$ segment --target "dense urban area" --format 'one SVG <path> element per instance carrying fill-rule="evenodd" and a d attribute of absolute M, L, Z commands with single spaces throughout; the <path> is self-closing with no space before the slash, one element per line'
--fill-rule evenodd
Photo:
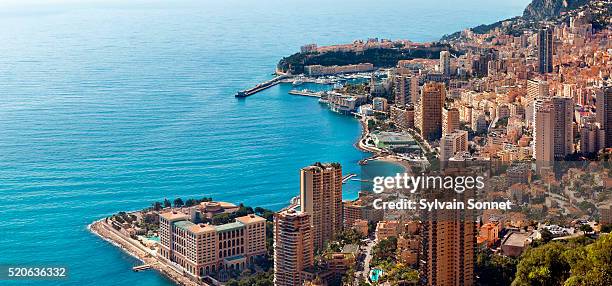
<path fill-rule="evenodd" d="M 387 201 L 424 195 L 396 192 L 379 194 L 363 189 L 356 200 L 343 200 L 343 185 L 349 180 L 364 180 L 343 172 L 339 163 L 315 163 L 300 170 L 300 188 L 283 210 L 270 210 L 237 202 L 220 202 L 211 198 L 167 199 L 138 212 L 122 212 L 91 224 L 91 230 L 144 261 L 133 270 L 157 269 L 180 285 L 360 285 L 612 285 L 612 126 L 612 16 L 612 1 L 565 1 L 533 0 L 522 16 L 457 32 L 432 43 L 417 43 L 406 40 L 368 39 L 332 46 L 304 45 L 299 52 L 279 60 L 276 78 L 235 95 L 244 98 L 276 84 L 293 84 L 292 95 L 312 97 L 335 112 L 358 118 L 364 130 L 355 145 L 372 156 L 360 162 L 365 169 L 372 160 L 389 160 L 402 166 L 408 174 L 434 174 L 452 176 L 486 176 L 485 188 L 453 198 L 496 202 L 513 201 L 515 208 L 472 211 L 449 209 L 431 211 L 373 208 L 373 201 L 381 198 Z M 306 82 L 328 86 L 325 90 L 299 89 Z M 431 199 L 444 195 L 430 192 Z"/>

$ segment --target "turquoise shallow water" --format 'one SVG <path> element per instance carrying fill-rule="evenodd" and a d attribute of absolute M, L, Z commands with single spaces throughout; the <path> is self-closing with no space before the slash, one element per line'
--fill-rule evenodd
<path fill-rule="evenodd" d="M 519 14 L 526 1 L 512 1 L 492 4 L 487 1 L 439 1 L 325 1 L 319 0 L 291 2 L 242 0 L 218 1 L 135 1 L 125 4 L 118 1 L 53 2 L 26 0 L 0 4 L 0 184 L 0 248 L 0 264 L 61 264 L 69 267 L 71 280 L 42 283 L 52 285 L 171 285 L 169 281 L 153 271 L 134 273 L 130 269 L 137 261 L 89 233 L 85 228 L 90 222 L 121 210 L 139 209 L 164 198 L 212 196 L 217 199 L 279 209 L 298 193 L 300 168 L 316 161 L 340 161 L 346 172 L 359 172 L 357 162 L 366 155 L 352 147 L 361 130 L 355 119 L 332 113 L 310 98 L 287 95 L 290 85 L 280 85 L 243 100 L 235 100 L 234 93 L 269 77 L 279 57 L 297 51 L 300 45 L 311 42 L 322 44 L 341 43 L 367 37 L 406 38 L 420 41 L 437 39 L 441 34 Z M 360 186 L 351 181 L 345 190 L 346 197 L 354 197 Z M 381 164 L 380 169 L 395 174 L 398 166 Z"/>

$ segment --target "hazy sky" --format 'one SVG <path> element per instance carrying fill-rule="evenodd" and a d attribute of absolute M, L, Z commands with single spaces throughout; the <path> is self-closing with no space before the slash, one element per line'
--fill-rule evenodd
<path fill-rule="evenodd" d="M 178 2 L 188 2 L 191 0 L 0 0 L 0 6 L 7 6 L 20 7 L 36 5 L 55 5 L 62 4 L 77 5 L 100 4 L 108 3 L 117 4 L 122 3 L 126 4 L 143 3 L 164 3 L 168 4 L 174 2 L 175 5 Z M 503 1 L 513 3 L 521 4 L 525 6 L 532 0 L 487 0 L 490 1 Z M 456 0 L 457 4 L 464 2 L 470 2 L 470 0 Z M 203 2 L 208 1 L 212 1 L 214 2 L 223 0 L 199 0 Z M 291 0 L 287 0 L 287 3 L 291 3 Z M 267 1 L 265 0 L 255 0 L 258 1 Z M 476 0 L 481 2 L 483 0 Z M 435 2 L 436 0 L 432 0 Z"/>

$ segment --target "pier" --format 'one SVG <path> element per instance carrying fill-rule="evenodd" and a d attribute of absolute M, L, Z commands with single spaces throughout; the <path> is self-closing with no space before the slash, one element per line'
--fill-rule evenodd
<path fill-rule="evenodd" d="M 311 97 L 320 98 L 323 93 L 322 91 L 318 92 L 313 91 L 305 89 L 301 90 L 293 89 L 288 92 L 289 94 L 296 95 Z"/>
<path fill-rule="evenodd" d="M 358 175 L 355 175 L 357 174 L 351 173 L 346 175 L 342 178 L 342 182 L 343 184 L 345 183 L 350 179 Z"/>
<path fill-rule="evenodd" d="M 240 98 L 244 98 L 252 95 L 256 93 L 264 90 L 278 84 L 284 80 L 291 77 L 292 76 L 286 75 L 281 75 L 262 83 L 256 85 L 255 87 L 237 92 L 235 96 L 235 97 Z"/>

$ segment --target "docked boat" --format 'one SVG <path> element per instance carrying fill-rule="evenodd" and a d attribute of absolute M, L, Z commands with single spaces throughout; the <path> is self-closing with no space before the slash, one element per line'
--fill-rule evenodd
<path fill-rule="evenodd" d="M 298 86 L 303 84 L 304 83 L 303 80 L 299 79 L 297 79 L 293 81 L 292 84 L 294 86 Z"/>

